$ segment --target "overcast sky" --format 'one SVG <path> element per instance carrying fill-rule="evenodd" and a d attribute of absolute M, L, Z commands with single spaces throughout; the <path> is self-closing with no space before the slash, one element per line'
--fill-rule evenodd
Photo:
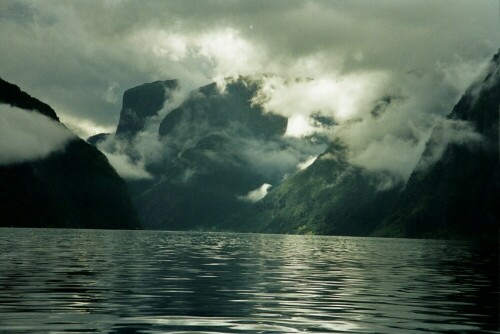
<path fill-rule="evenodd" d="M 358 120 L 348 131 L 339 128 L 338 135 L 349 141 L 352 147 L 369 157 L 367 140 L 377 140 L 378 145 L 396 138 L 399 149 L 423 144 L 413 137 L 427 128 L 419 128 L 420 121 L 430 120 L 429 115 L 444 115 L 449 112 L 463 91 L 478 74 L 500 45 L 499 0 L 401 1 L 231 1 L 227 0 L 165 1 L 106 0 L 102 1 L 20 1 L 0 0 L 0 33 L 2 44 L 0 55 L 0 76 L 53 106 L 63 122 L 82 136 L 113 130 L 117 124 L 123 91 L 145 82 L 177 78 L 186 91 L 227 76 L 269 73 L 274 75 L 262 90 L 258 101 L 269 111 L 286 115 L 290 119 L 289 134 L 301 135 L 311 130 L 305 120 L 310 113 L 320 110 L 340 122 Z M 377 119 L 364 117 L 388 95 L 392 100 L 389 111 Z M 286 82 L 290 78 L 312 78 L 316 80 L 296 83 Z M 413 128 L 400 128 L 402 124 L 413 123 Z"/>

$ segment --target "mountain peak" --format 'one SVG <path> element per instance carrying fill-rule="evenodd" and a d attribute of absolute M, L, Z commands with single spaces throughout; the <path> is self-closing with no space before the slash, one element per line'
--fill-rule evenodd
<path fill-rule="evenodd" d="M 133 136 L 143 129 L 147 118 L 158 115 L 158 112 L 163 108 L 165 101 L 171 97 L 171 92 L 178 88 L 179 84 L 177 80 L 173 80 L 157 81 L 140 85 L 126 90 L 123 95 L 123 100 L 119 123 L 116 130 L 116 135 L 123 138 L 129 138 Z"/>
<path fill-rule="evenodd" d="M 259 88 L 255 82 L 240 77 L 227 82 L 225 89 L 222 93 L 214 82 L 194 90 L 190 95 L 180 106 L 169 113 L 161 122 L 159 130 L 160 136 L 165 136 L 182 130 L 182 124 L 197 122 L 187 127 L 193 129 L 194 127 L 201 128 L 201 123 L 205 123 L 212 129 L 227 130 L 236 126 L 241 128 L 235 130 L 240 130 L 252 136 L 259 137 L 271 137 L 275 135 L 281 136 L 285 133 L 288 120 L 284 117 L 264 112 L 260 106 L 252 104 L 252 99 Z"/>

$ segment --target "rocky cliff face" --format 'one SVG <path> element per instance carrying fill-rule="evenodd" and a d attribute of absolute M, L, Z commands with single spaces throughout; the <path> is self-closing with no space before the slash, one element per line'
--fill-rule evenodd
<path fill-rule="evenodd" d="M 102 153 L 79 138 L 75 138 L 63 150 L 55 152 L 44 158 L 32 161 L 0 165 L 0 226 L 27 227 L 102 228 L 127 229 L 138 229 L 140 225 L 128 195 L 125 183 L 116 173 Z M 13 84 L 0 80 L 0 103 L 7 104 L 40 113 L 54 120 L 58 120 L 57 115 L 48 105 L 28 95 Z"/>
<path fill-rule="evenodd" d="M 129 138 L 133 136 L 143 129 L 147 118 L 157 115 L 159 111 L 163 108 L 165 100 L 169 99 L 172 92 L 177 88 L 178 84 L 177 80 L 167 80 L 165 81 L 156 81 L 151 83 L 147 83 L 130 89 L 124 92 L 119 123 L 116 130 L 116 135 L 123 138 Z"/>

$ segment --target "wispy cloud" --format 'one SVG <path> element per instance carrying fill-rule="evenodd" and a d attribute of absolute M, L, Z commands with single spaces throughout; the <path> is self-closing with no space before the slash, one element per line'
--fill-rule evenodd
<path fill-rule="evenodd" d="M 269 189 L 272 188 L 270 184 L 264 183 L 266 184 L 263 184 L 258 188 L 247 193 L 246 195 L 242 196 L 238 196 L 238 199 L 245 201 L 253 202 L 257 202 L 264 198 L 267 194 Z"/>
<path fill-rule="evenodd" d="M 6 105 L 0 105 L 0 164 L 4 165 L 36 160 L 41 159 L 47 156 L 51 153 L 63 150 L 66 144 L 77 137 L 61 124 L 51 119 L 36 112 L 28 111 Z"/>
<path fill-rule="evenodd" d="M 125 154 L 104 152 L 109 162 L 120 176 L 125 179 L 129 180 L 152 179 L 153 177 L 150 173 L 146 171 L 142 161 L 135 162 L 131 160 L 129 156 Z"/>

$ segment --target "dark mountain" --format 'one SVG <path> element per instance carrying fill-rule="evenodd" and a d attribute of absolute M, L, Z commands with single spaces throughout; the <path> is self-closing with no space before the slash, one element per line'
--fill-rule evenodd
<path fill-rule="evenodd" d="M 96 146 L 100 143 L 104 141 L 106 139 L 112 134 L 109 133 L 100 133 L 89 137 L 86 141 L 90 144 L 94 146 Z"/>
<path fill-rule="evenodd" d="M 0 103 L 6 104 L 23 109 L 28 110 L 33 110 L 38 112 L 54 120 L 59 121 L 58 117 L 53 109 L 48 105 L 32 97 L 17 86 L 6 81 L 0 78 Z"/>
<path fill-rule="evenodd" d="M 136 207 L 146 228 L 178 229 L 223 229 L 240 230 L 239 223 L 230 218 L 236 213 L 246 209 L 252 204 L 238 197 L 266 183 L 278 183 L 278 173 L 257 168 L 248 160 L 260 158 L 251 154 L 252 150 L 270 144 L 283 145 L 280 141 L 286 129 L 287 119 L 283 117 L 266 113 L 258 106 L 252 105 L 251 100 L 257 89 L 257 83 L 241 78 L 228 84 L 224 93 L 220 92 L 215 83 L 200 88 L 192 92 L 180 106 L 172 111 L 163 119 L 159 128 L 159 134 L 168 156 L 164 161 L 148 168 L 156 176 L 154 181 L 129 182 Z"/>
<path fill-rule="evenodd" d="M 165 81 L 156 81 L 151 83 L 147 83 L 130 89 L 126 91 L 123 96 L 123 100 L 119 123 L 116 131 L 116 135 L 123 138 L 129 138 L 133 136 L 143 129 L 146 119 L 152 116 L 158 115 L 158 112 L 163 108 L 165 100 L 169 99 L 172 93 L 178 86 L 178 80 L 167 80 Z"/>
<path fill-rule="evenodd" d="M 377 189 L 377 180 L 360 168 L 352 166 L 346 159 L 344 145 L 334 141 L 316 160 L 312 165 L 287 179 L 269 193 L 262 202 L 254 206 L 254 212 L 246 215 L 253 221 L 258 222 L 257 231 L 274 233 L 315 234 L 366 236 L 374 230 L 378 223 L 392 208 L 399 192 L 398 188 L 382 192 Z"/>
<path fill-rule="evenodd" d="M 251 101 L 258 88 L 256 83 L 240 78 L 238 81 L 228 84 L 224 93 L 221 94 L 215 83 L 199 88 L 192 93 L 187 101 L 167 115 L 160 124 L 159 132 L 160 136 L 182 136 L 182 126 L 194 121 L 203 123 L 195 128 L 200 131 L 206 131 L 201 127 L 205 127 L 208 131 L 232 131 L 247 136 L 266 138 L 284 134 L 288 121 L 283 117 L 272 114 L 264 113 L 260 107 L 252 105 Z"/>
<path fill-rule="evenodd" d="M 91 145 L 78 138 L 69 143 L 63 151 L 51 153 L 48 157 L 34 161 L 0 166 L 0 226 L 29 227 L 59 227 L 136 229 L 140 227 L 136 214 L 133 208 L 124 182 L 109 164 L 105 156 Z M 0 79 L 0 103 L 7 104 L 40 113 L 58 121 L 58 118 L 53 109 L 22 91 L 16 86 Z"/>
<path fill-rule="evenodd" d="M 483 137 L 482 143 L 474 145 L 451 144 L 447 146 L 441 159 L 428 169 L 416 171 L 411 176 L 394 212 L 386 218 L 374 234 L 380 236 L 431 237 L 454 238 L 468 238 L 478 236 L 498 236 L 499 218 L 498 204 L 500 184 L 499 171 L 499 137 L 500 75 L 499 54 L 497 53 L 494 57 L 484 78 L 471 86 L 457 104 L 449 116 L 452 120 L 462 120 L 470 122 Z M 436 141 L 440 136 L 440 128 L 437 127 L 428 143 L 422 159 L 431 154 Z"/>

